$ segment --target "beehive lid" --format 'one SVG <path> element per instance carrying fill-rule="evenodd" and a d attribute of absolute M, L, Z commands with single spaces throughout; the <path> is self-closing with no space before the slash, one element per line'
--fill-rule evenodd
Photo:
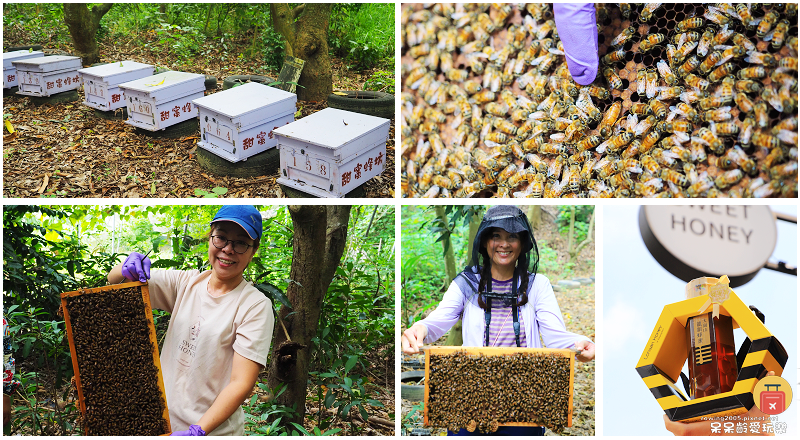
<path fill-rule="evenodd" d="M 26 59 L 31 58 L 43 57 L 45 55 L 40 51 L 36 51 L 21 50 L 17 51 L 3 53 L 3 68 L 5 69 L 13 67 L 12 62 Z"/>
<path fill-rule="evenodd" d="M 81 69 L 77 72 L 85 75 L 89 75 L 100 78 L 103 81 L 108 83 L 107 78 L 117 75 L 132 72 L 150 69 L 152 72 L 153 66 L 151 65 L 137 62 L 130 60 L 123 61 L 117 62 Z"/>
<path fill-rule="evenodd" d="M 295 94 L 257 83 L 248 83 L 230 89 L 194 100 L 195 105 L 206 108 L 230 118 L 236 118 L 267 107 L 274 107 L 276 116 L 294 111 L 297 98 Z"/>
<path fill-rule="evenodd" d="M 155 91 L 164 91 L 178 88 L 183 85 L 191 84 L 195 82 L 199 83 L 200 88 L 204 89 L 204 76 L 200 74 L 196 74 L 192 73 L 175 71 L 168 71 L 159 74 L 120 84 L 120 87 L 133 90 L 147 93 L 151 93 Z M 190 90 L 187 94 L 194 90 Z"/>
<path fill-rule="evenodd" d="M 81 67 L 81 58 L 73 56 L 67 56 L 60 55 L 56 56 L 46 56 L 29 59 L 25 59 L 18 61 L 13 61 L 13 64 L 18 68 L 23 68 L 22 70 L 37 72 L 50 72 L 69 69 L 77 69 Z"/>
<path fill-rule="evenodd" d="M 277 134 L 290 139 L 294 139 L 334 150 L 341 148 L 362 138 L 368 134 L 385 127 L 388 134 L 388 127 L 391 120 L 332 108 L 327 108 L 273 131 Z"/>

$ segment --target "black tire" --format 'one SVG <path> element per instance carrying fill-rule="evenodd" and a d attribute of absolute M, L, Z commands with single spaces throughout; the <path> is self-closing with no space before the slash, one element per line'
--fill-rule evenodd
<path fill-rule="evenodd" d="M 34 105 L 39 106 L 46 104 L 52 104 L 72 102 L 81 100 L 77 90 L 72 90 L 60 93 L 59 93 L 46 97 L 36 97 L 30 96 L 31 101 Z"/>
<path fill-rule="evenodd" d="M 3 91 L 3 95 L 4 97 L 9 96 L 15 96 L 18 90 L 18 86 L 15 86 L 11 88 L 4 88 Z"/>
<path fill-rule="evenodd" d="M 38 45 L 18 46 L 14 46 L 5 48 L 4 52 L 9 52 L 23 50 L 27 50 L 40 51 L 44 48 L 42 47 L 44 46 L 36 44 Z"/>
<path fill-rule="evenodd" d="M 381 92 L 367 91 L 342 91 L 347 95 L 330 94 L 328 98 L 328 106 L 333 108 L 360 113 L 392 120 L 395 116 L 395 99 L 394 95 Z"/>
<path fill-rule="evenodd" d="M 123 107 L 113 111 L 102 111 L 94 108 L 94 115 L 102 119 L 111 120 L 124 120 L 128 119 L 127 107 Z"/>
<path fill-rule="evenodd" d="M 401 373 L 401 398 L 410 401 L 423 401 L 425 388 L 424 385 L 406 385 L 406 381 L 417 381 L 417 382 L 425 377 L 425 370 L 411 370 L 402 372 Z"/>
<path fill-rule="evenodd" d="M 280 184 L 281 189 L 287 198 L 316 198 L 318 196 L 304 192 L 293 187 L 289 187 L 285 185 Z M 345 196 L 345 198 L 366 198 L 365 183 L 348 192 Z"/>
<path fill-rule="evenodd" d="M 211 75 L 205 75 L 205 90 L 212 90 L 216 89 L 217 85 L 217 78 Z"/>
<path fill-rule="evenodd" d="M 275 79 L 266 76 L 256 75 L 233 75 L 224 79 L 223 84 L 223 91 L 231 88 L 238 84 L 243 84 L 249 82 L 254 82 L 266 85 L 275 82 Z"/>
<path fill-rule="evenodd" d="M 227 176 L 244 178 L 262 176 L 276 174 L 279 168 L 280 162 L 280 153 L 278 147 L 273 147 L 268 150 L 249 157 L 244 161 L 233 163 L 199 146 L 196 151 L 198 162 L 202 168 L 218 176 Z"/>
<path fill-rule="evenodd" d="M 195 134 L 199 134 L 199 120 L 195 117 L 166 128 L 165 130 L 152 131 L 146 130 L 136 127 L 135 128 L 135 132 L 142 135 L 153 138 L 178 138 Z"/>

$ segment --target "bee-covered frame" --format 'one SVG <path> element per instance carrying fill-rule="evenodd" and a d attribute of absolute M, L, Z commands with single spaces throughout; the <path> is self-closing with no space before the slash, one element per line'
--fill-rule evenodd
<path fill-rule="evenodd" d="M 166 422 L 167 429 L 171 432 L 171 427 L 162 371 L 161 367 L 155 328 L 147 283 L 135 282 L 131 282 L 114 285 L 61 293 L 61 308 L 63 312 L 72 361 L 81 414 L 86 418 L 86 408 L 81 381 L 77 354 L 67 302 L 67 298 L 89 294 L 95 294 L 101 292 L 134 288 L 138 288 L 141 293 L 144 305 L 144 311 L 149 330 L 149 338 L 153 348 L 153 362 L 157 370 L 158 385 L 164 404 L 163 418 Z M 88 427 L 84 426 L 85 430 L 88 436 Z"/>
<path fill-rule="evenodd" d="M 760 377 L 767 371 L 773 371 L 780 376 L 788 358 L 787 352 L 777 339 L 731 289 L 730 297 L 719 306 L 719 314 L 733 318 L 734 328 L 740 327 L 752 341 L 732 390 L 725 393 L 689 400 L 676 385 L 687 356 L 685 329 L 689 318 L 708 312 L 711 305 L 701 310 L 709 299 L 709 295 L 702 295 L 665 306 L 637 364 L 636 370 L 671 421 L 691 422 L 706 417 L 732 416 L 746 413 L 754 404 L 753 391 Z"/>
<path fill-rule="evenodd" d="M 451 355 L 458 352 L 462 352 L 468 355 L 501 356 L 508 356 L 519 353 L 530 354 L 541 354 L 566 357 L 570 360 L 569 367 L 569 394 L 567 420 L 565 427 L 572 427 L 574 379 L 575 375 L 575 353 L 568 349 L 534 348 L 508 347 L 473 347 L 451 346 L 431 346 L 424 348 L 425 356 L 425 379 L 424 398 L 424 425 L 429 427 L 428 410 L 429 406 L 428 403 L 430 394 L 428 377 L 430 377 L 431 356 Z M 537 427 L 542 425 L 537 423 L 527 422 L 510 422 L 506 423 L 499 423 L 498 426 L 520 426 Z"/>

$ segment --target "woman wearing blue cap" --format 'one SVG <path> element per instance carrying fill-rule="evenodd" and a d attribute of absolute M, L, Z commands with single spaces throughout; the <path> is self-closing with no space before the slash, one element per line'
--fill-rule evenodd
<path fill-rule="evenodd" d="M 240 406 L 251 391 L 261 369 L 265 366 L 273 332 L 274 318 L 270 301 L 249 282 L 244 280 L 243 273 L 259 246 L 262 230 L 262 216 L 254 206 L 222 206 L 211 222 L 208 238 L 209 271 L 150 270 L 151 260 L 138 252 L 131 253 L 122 264 L 114 267 L 107 277 L 112 284 L 127 281 L 149 281 L 150 299 L 153 307 L 172 312 L 161 354 L 161 361 L 173 435 L 244 435 L 244 414 Z"/>

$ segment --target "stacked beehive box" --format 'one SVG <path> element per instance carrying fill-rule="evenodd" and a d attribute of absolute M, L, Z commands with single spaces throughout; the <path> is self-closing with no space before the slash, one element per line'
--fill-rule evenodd
<path fill-rule="evenodd" d="M 3 89 L 9 89 L 18 86 L 17 71 L 13 64 L 13 61 L 18 61 L 30 58 L 44 57 L 44 53 L 38 51 L 19 50 L 21 51 L 16 51 L 3 53 Z"/>
<path fill-rule="evenodd" d="M 198 112 L 191 101 L 204 96 L 205 84 L 204 75 L 184 72 L 168 71 L 159 74 L 123 83 L 119 85 L 125 96 L 128 114 L 127 124 L 149 131 L 158 131 L 187 120 L 197 117 Z"/>
<path fill-rule="evenodd" d="M 140 63 L 130 60 L 126 60 L 77 70 L 84 85 L 84 105 L 103 111 L 112 111 L 126 106 L 126 101 L 122 91 L 119 87 L 120 84 L 142 78 L 152 76 L 154 69 L 152 65 Z"/>
<path fill-rule="evenodd" d="M 47 97 L 59 93 L 75 90 L 80 86 L 80 79 L 77 72 L 81 67 L 81 58 L 72 56 L 46 56 L 15 61 L 11 64 L 16 68 L 18 81 L 18 94 L 36 97 Z"/>

